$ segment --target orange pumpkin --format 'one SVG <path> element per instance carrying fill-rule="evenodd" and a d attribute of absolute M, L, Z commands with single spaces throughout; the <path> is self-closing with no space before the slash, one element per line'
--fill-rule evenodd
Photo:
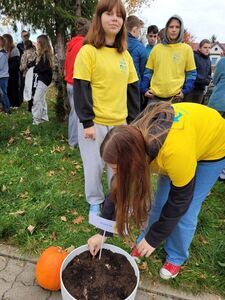
<path fill-rule="evenodd" d="M 44 250 L 44 251 L 39 258 L 36 267 L 36 279 L 39 285 L 45 289 L 51 290 L 52 291 L 56 291 L 60 289 L 60 269 L 63 262 L 63 261 L 68 254 L 64 249 L 63 251 L 60 247 L 52 246 Z"/>

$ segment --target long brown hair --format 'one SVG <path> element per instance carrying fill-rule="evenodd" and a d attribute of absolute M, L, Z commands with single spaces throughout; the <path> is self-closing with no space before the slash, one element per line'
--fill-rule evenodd
<path fill-rule="evenodd" d="M 3 36 L 6 42 L 5 45 L 5 50 L 10 53 L 15 46 L 13 42 L 13 38 L 12 35 L 8 34 L 3 34 Z"/>
<path fill-rule="evenodd" d="M 44 63 L 47 59 L 48 60 L 51 68 L 53 68 L 53 51 L 51 46 L 50 43 L 49 39 L 47 35 L 46 35 L 43 34 L 38 36 L 37 40 L 39 44 L 39 47 L 37 51 L 38 55 L 37 61 L 38 63 L 43 56 Z"/>
<path fill-rule="evenodd" d="M 127 229 L 129 233 L 129 218 L 131 217 L 135 222 L 138 228 L 140 228 L 146 220 L 148 211 L 150 204 L 150 182 L 149 161 L 148 156 L 145 150 L 145 143 L 142 134 L 136 127 L 122 125 L 114 128 L 107 134 L 100 148 L 101 156 L 105 162 L 117 165 L 117 173 L 114 177 L 111 190 L 112 198 L 115 202 L 116 210 L 116 215 L 117 229 L 119 234 L 123 236 Z"/>
<path fill-rule="evenodd" d="M 97 5 L 96 8 L 93 20 L 86 37 L 84 41 L 84 44 L 90 44 L 97 48 L 98 49 L 104 46 L 105 46 L 105 33 L 102 25 L 101 18 L 102 14 L 106 11 L 111 11 L 116 6 L 118 11 L 121 15 L 123 20 L 123 24 L 120 31 L 119 32 L 116 36 L 114 45 L 118 52 L 120 53 L 126 50 L 127 49 L 126 34 L 125 22 L 126 18 L 126 11 L 124 6 L 121 0 L 100 0 Z"/>
<path fill-rule="evenodd" d="M 132 124 L 118 126 L 110 130 L 106 136 L 101 146 L 100 150 L 101 156 L 105 162 L 117 165 L 117 172 L 113 179 L 111 187 L 112 198 L 114 202 L 115 200 L 117 229 L 119 234 L 122 235 L 129 229 L 129 219 L 132 218 L 135 222 L 137 227 L 141 228 L 147 217 L 150 207 L 152 194 L 150 176 L 150 163 L 154 160 L 167 136 L 172 124 L 174 116 L 174 111 L 170 102 L 160 102 L 148 106 L 137 118 Z"/>

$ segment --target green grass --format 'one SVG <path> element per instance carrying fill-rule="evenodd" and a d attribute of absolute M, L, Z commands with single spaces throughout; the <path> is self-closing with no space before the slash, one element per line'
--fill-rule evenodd
<path fill-rule="evenodd" d="M 33 253 L 38 253 L 50 245 L 58 245 L 66 248 L 72 245 L 76 247 L 86 243 L 87 239 L 97 231 L 88 224 L 88 207 L 84 195 L 84 183 L 82 165 L 78 149 L 72 150 L 67 144 L 67 124 L 58 123 L 55 118 L 54 111 L 55 98 L 54 89 L 51 89 L 48 95 L 48 101 L 50 122 L 36 126 L 32 125 L 31 113 L 26 112 L 26 104 L 9 116 L 0 113 L 1 130 L 0 137 L 0 240 L 20 247 L 21 251 Z M 218 183 L 204 204 L 199 219 L 198 229 L 190 250 L 190 259 L 179 276 L 168 284 L 177 288 L 196 293 L 203 292 L 210 292 L 225 296 L 225 207 L 224 202 L 225 184 Z M 161 247 L 147 260 L 148 268 L 144 273 L 153 281 L 159 280 L 158 271 L 165 257 L 165 253 Z M 129 251 L 129 243 L 116 237 L 109 241 Z M 84 220 L 77 224 L 72 223 L 79 216 L 83 216 Z M 32 235 L 28 229 L 31 224 L 34 228 Z"/>

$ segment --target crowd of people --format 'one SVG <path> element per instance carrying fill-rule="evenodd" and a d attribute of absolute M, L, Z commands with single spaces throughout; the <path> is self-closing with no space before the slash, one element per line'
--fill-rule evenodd
<path fill-rule="evenodd" d="M 129 227 L 129 221 L 132 217 L 138 227 L 142 229 L 132 253 L 133 257 L 148 256 L 163 242 L 167 254 L 166 261 L 160 271 L 160 276 L 166 280 L 177 276 L 183 263 L 188 259 L 190 247 L 196 228 L 201 205 L 218 178 L 225 181 L 225 97 L 225 57 L 218 62 L 213 78 L 214 89 L 208 104 L 204 102 L 205 90 L 212 81 L 211 64 L 209 55 L 211 44 L 206 38 L 200 42 L 198 50 L 193 52 L 192 48 L 184 42 L 184 26 L 182 18 L 177 15 L 171 16 L 160 31 L 156 25 L 150 25 L 146 31 L 147 46 L 143 44 L 140 39 L 144 22 L 134 15 L 127 17 L 125 8 L 121 0 L 99 0 L 92 22 L 84 18 L 77 19 L 71 40 L 67 43 L 65 63 L 65 78 L 70 108 L 68 123 L 68 142 L 71 147 L 79 147 L 84 169 L 85 196 L 90 208 L 90 213 L 116 220 L 118 233 L 122 236 Z M 15 47 L 11 36 L 7 34 L 0 38 L 0 89 L 4 113 L 10 113 L 10 107 L 18 107 L 23 99 L 29 100 L 29 108 L 32 112 L 34 126 L 48 120 L 47 106 L 45 96 L 52 79 L 53 54 L 48 37 L 44 35 L 38 36 L 36 50 L 29 38 L 29 32 L 22 31 L 23 42 Z M 105 237 L 100 233 L 88 239 L 91 254 L 96 255 Z M 155 201 L 151 201 L 150 172 L 159 173 Z M 109 193 L 105 199 L 102 184 L 102 176 L 105 163 L 107 167 Z M 19 92 L 19 88 L 23 89 L 24 93 Z"/>
<path fill-rule="evenodd" d="M 53 53 L 49 38 L 43 34 L 38 37 L 36 46 L 29 40 L 30 34 L 24 29 L 21 34 L 22 42 L 15 46 L 12 35 L 8 34 L 3 34 L 0 38 L 0 98 L 2 105 L 3 112 L 7 114 L 11 114 L 13 109 L 17 109 L 25 99 L 28 103 L 28 111 L 32 112 L 33 120 L 33 124 L 36 125 L 48 120 L 47 105 L 45 98 L 48 86 L 49 86 L 52 80 L 53 66 Z"/>

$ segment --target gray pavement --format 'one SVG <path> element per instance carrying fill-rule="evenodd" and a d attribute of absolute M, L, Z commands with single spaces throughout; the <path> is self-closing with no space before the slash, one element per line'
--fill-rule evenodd
<path fill-rule="evenodd" d="M 35 270 L 36 258 L 20 254 L 18 249 L 4 244 L 0 244 L 0 299 L 5 300 L 62 300 L 61 293 L 59 292 L 51 292 L 43 289 L 38 286 L 35 280 Z M 194 300 L 224 300 L 220 297 L 215 295 L 203 294 L 199 296 L 196 296 L 172 289 L 168 286 L 157 283 L 151 283 L 145 278 L 141 278 L 136 300 Z"/>

